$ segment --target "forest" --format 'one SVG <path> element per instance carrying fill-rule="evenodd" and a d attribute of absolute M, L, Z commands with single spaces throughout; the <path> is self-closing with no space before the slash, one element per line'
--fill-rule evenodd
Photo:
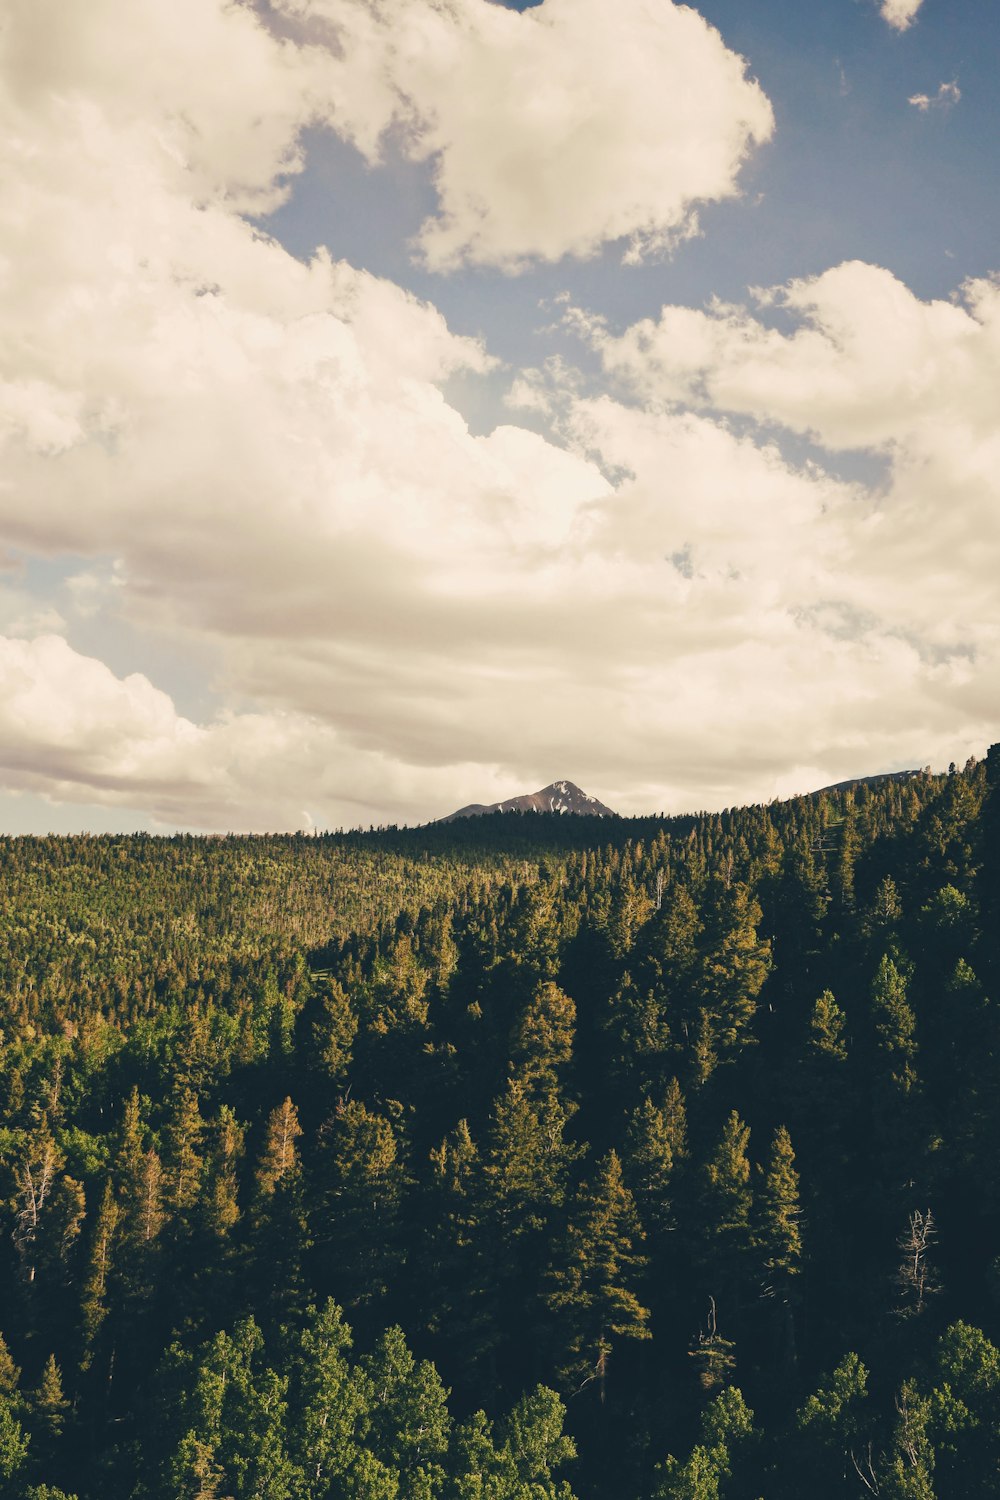
<path fill-rule="evenodd" d="M 0 838 L 0 1495 L 7 1500 L 441 1500 L 957 1500 L 1000 1493 L 1000 745 L 982 761 L 718 813 L 630 820 L 500 814 L 447 825 L 308 836 Z"/>

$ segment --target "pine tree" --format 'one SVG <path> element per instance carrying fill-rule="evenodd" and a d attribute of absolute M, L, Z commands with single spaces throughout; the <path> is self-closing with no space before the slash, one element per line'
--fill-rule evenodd
<path fill-rule="evenodd" d="M 718 1314 L 714 1296 L 708 1298 L 708 1312 L 705 1327 L 699 1330 L 688 1349 L 688 1356 L 694 1360 L 701 1388 L 706 1392 L 712 1392 L 728 1384 L 736 1363 L 734 1341 L 723 1336 L 718 1326 Z"/>
<path fill-rule="evenodd" d="M 449 1367 L 460 1369 L 466 1381 L 474 1380 L 474 1365 L 492 1354 L 499 1335 L 490 1318 L 491 1297 L 486 1263 L 490 1257 L 482 1244 L 483 1190 L 482 1164 L 467 1121 L 463 1119 L 430 1155 L 432 1178 L 423 1257 L 428 1288 L 429 1326 L 449 1352 Z"/>
<path fill-rule="evenodd" d="M 307 1297 L 303 1262 L 310 1246 L 306 1208 L 306 1189 L 295 1143 L 302 1134 L 297 1112 L 289 1097 L 269 1115 L 261 1156 L 255 1174 L 255 1196 L 250 1217 L 250 1252 L 247 1276 L 254 1295 L 251 1306 L 270 1306 L 267 1318 L 261 1317 L 266 1331 L 297 1317 Z"/>
<path fill-rule="evenodd" d="M 323 1171 L 325 1188 L 321 1212 L 316 1217 L 316 1238 L 327 1281 L 349 1310 L 372 1305 L 384 1298 L 395 1279 L 401 1253 L 399 1238 L 400 1215 L 406 1178 L 399 1138 L 390 1119 L 354 1099 L 339 1106 L 332 1125 Z"/>
<path fill-rule="evenodd" d="M 149 1270 L 142 1268 L 159 1235 L 163 1223 L 162 1194 L 162 1169 L 159 1157 L 154 1150 L 140 1150 L 119 1157 L 117 1176 L 121 1203 L 120 1231 L 123 1265 L 126 1271 L 126 1279 L 138 1283 L 145 1282 Z"/>
<path fill-rule="evenodd" d="M 763 1291 L 765 1296 L 775 1296 L 787 1302 L 793 1284 L 801 1270 L 802 1244 L 800 1224 L 799 1182 L 791 1140 L 786 1127 L 776 1129 L 766 1174 L 757 1199 L 757 1244 L 764 1276 Z"/>
<path fill-rule="evenodd" d="M 833 884 L 835 897 L 840 908 L 844 911 L 853 910 L 855 895 L 855 867 L 861 848 L 856 815 L 852 799 L 846 809 L 841 828 Z"/>
<path fill-rule="evenodd" d="M 286 1097 L 284 1101 L 273 1110 L 269 1117 L 264 1145 L 255 1176 L 256 1187 L 259 1198 L 263 1199 L 271 1196 L 282 1179 L 297 1169 L 298 1161 L 295 1141 L 303 1134 L 297 1112 L 290 1098 Z"/>
<path fill-rule="evenodd" d="M 143 1153 L 143 1136 L 140 1094 L 135 1086 L 126 1101 L 118 1136 L 117 1148 L 114 1160 L 114 1183 L 125 1202 L 129 1185 L 136 1181 L 140 1173 L 140 1165 Z"/>
<path fill-rule="evenodd" d="M 844 1063 L 847 1059 L 847 1050 L 844 1034 L 846 1022 L 844 1014 L 830 991 L 826 989 L 816 1000 L 810 1017 L 807 1050 L 810 1060 L 819 1065 Z"/>
<path fill-rule="evenodd" d="M 743 883 L 717 889 L 705 933 L 704 949 L 694 981 L 698 1012 L 692 1039 L 692 1079 L 698 1085 L 705 1083 L 718 1064 L 733 1061 L 742 1049 L 754 1041 L 752 1031 L 758 997 L 771 966 L 770 944 L 758 937 L 757 926 L 761 919 L 761 908 Z"/>
<path fill-rule="evenodd" d="M 883 955 L 873 983 L 871 995 L 872 1011 L 878 1045 L 889 1071 L 889 1077 L 895 1089 L 902 1095 L 909 1094 L 917 1082 L 917 1076 L 913 1065 L 917 1050 L 915 1038 L 916 1023 L 914 1014 L 907 1000 L 906 984 L 896 965 L 888 955 Z"/>
<path fill-rule="evenodd" d="M 667 1089 L 663 1107 L 659 1109 L 648 1095 L 633 1112 L 628 1129 L 626 1166 L 628 1178 L 653 1246 L 662 1249 L 675 1224 L 671 1198 L 673 1177 L 677 1166 L 686 1157 L 686 1114 L 683 1097 L 677 1079 L 672 1079 Z"/>
<path fill-rule="evenodd" d="M 788 1130 L 782 1125 L 775 1133 L 766 1173 L 756 1204 L 756 1246 L 760 1260 L 762 1297 L 774 1299 L 778 1306 L 782 1362 L 788 1366 L 794 1365 L 796 1357 L 795 1322 L 794 1313 L 799 1300 L 797 1288 L 802 1262 L 801 1212 L 799 1200 L 799 1180 Z"/>
<path fill-rule="evenodd" d="M 941 1290 L 933 1263 L 933 1249 L 937 1236 L 937 1228 L 932 1212 L 928 1209 L 923 1212 L 915 1210 L 910 1213 L 907 1226 L 897 1240 L 900 1259 L 896 1276 L 896 1284 L 899 1295 L 897 1311 L 901 1317 L 919 1317 L 925 1310 L 928 1299 Z"/>
<path fill-rule="evenodd" d="M 200 1114 L 197 1095 L 192 1089 L 186 1088 L 179 1093 L 166 1130 L 167 1151 L 165 1165 L 165 1201 L 178 1226 L 188 1221 L 199 1199 L 204 1161 L 199 1149 L 205 1123 Z"/>
<path fill-rule="evenodd" d="M 564 1330 L 562 1341 L 566 1352 L 563 1368 L 564 1377 L 573 1387 L 595 1379 L 603 1403 L 610 1357 L 621 1340 L 649 1339 L 649 1311 L 641 1304 L 635 1290 L 646 1262 L 641 1252 L 644 1235 L 631 1193 L 623 1182 L 621 1164 L 613 1150 L 599 1164 L 594 1182 L 582 1184 L 571 1210 L 565 1244 L 550 1275 L 546 1301 Z"/>
<path fill-rule="evenodd" d="M 112 1267 L 113 1250 L 120 1213 L 110 1178 L 105 1181 L 104 1192 L 92 1233 L 88 1253 L 87 1264 L 81 1289 L 81 1370 L 87 1370 L 93 1362 L 97 1338 L 108 1312 L 108 1290 Z"/>
<path fill-rule="evenodd" d="M 554 1086 L 561 1070 L 572 1056 L 576 1011 L 574 1002 L 552 982 L 546 982 L 537 986 L 513 1030 L 511 1038 L 511 1060 L 515 1075 L 529 1086 Z"/>
<path fill-rule="evenodd" d="M 71 1405 L 64 1393 L 60 1369 L 54 1355 L 50 1353 L 44 1366 L 37 1387 L 28 1393 L 25 1404 L 27 1420 L 31 1434 L 31 1458 L 33 1471 L 48 1478 L 58 1478 L 68 1469 L 63 1452 L 63 1435 Z"/>
<path fill-rule="evenodd" d="M 495 1102 L 485 1176 L 486 1188 L 497 1210 L 502 1238 L 508 1245 L 543 1227 L 551 1210 L 565 1202 L 569 1169 L 580 1153 L 564 1136 L 574 1108 L 564 1103 L 555 1087 L 536 1092 L 519 1079 L 510 1079 L 505 1093 Z"/>
<path fill-rule="evenodd" d="M 12 1359 L 5 1339 L 0 1334 L 0 1396 L 10 1397 L 15 1395 L 20 1381 L 21 1372 Z"/>
<path fill-rule="evenodd" d="M 314 997 L 309 1006 L 309 1013 L 312 1019 L 312 1034 L 309 1059 L 335 1087 L 342 1085 L 346 1078 L 351 1064 L 353 1048 L 358 1029 L 358 1017 L 343 986 L 334 978 L 324 978 L 317 981 Z"/>
<path fill-rule="evenodd" d="M 703 1168 L 700 1205 L 703 1272 L 710 1287 L 717 1289 L 720 1303 L 725 1307 L 731 1298 L 739 1305 L 741 1290 L 746 1277 L 752 1244 L 751 1223 L 752 1197 L 748 1151 L 750 1132 L 735 1110 L 730 1114 L 717 1147 Z"/>

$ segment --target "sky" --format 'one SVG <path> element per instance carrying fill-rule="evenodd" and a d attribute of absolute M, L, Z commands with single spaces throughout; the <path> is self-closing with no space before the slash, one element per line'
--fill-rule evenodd
<path fill-rule="evenodd" d="M 1000 103 L 996 86 L 1000 13 L 978 0 L 708 0 L 698 9 L 661 0 L 257 0 L 7 0 L 0 30 L 0 832 L 274 831 L 422 821 L 569 778 L 623 814 L 715 808 L 791 795 L 857 775 L 978 758 L 1000 734 Z"/>

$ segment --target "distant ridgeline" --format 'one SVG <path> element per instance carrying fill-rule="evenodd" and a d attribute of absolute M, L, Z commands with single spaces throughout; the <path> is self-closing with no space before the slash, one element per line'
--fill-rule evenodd
<path fill-rule="evenodd" d="M 0 1495 L 6 1500 L 717 1500 L 808 1500 L 847 1496 L 966 1500 L 1000 1491 L 1000 748 L 950 774 L 876 778 L 781 803 L 671 819 L 499 812 L 409 830 L 272 838 L 12 838 L 0 840 L 0 1330 Z"/>

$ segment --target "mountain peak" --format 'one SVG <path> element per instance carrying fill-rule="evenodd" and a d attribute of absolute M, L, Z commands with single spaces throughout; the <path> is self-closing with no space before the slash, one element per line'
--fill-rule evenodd
<path fill-rule="evenodd" d="M 438 821 L 448 822 L 459 818 L 481 816 L 499 812 L 552 812 L 588 816 L 611 817 L 617 816 L 613 811 L 595 798 L 585 793 L 572 781 L 561 778 L 538 791 L 487 805 L 470 804 Z"/>

